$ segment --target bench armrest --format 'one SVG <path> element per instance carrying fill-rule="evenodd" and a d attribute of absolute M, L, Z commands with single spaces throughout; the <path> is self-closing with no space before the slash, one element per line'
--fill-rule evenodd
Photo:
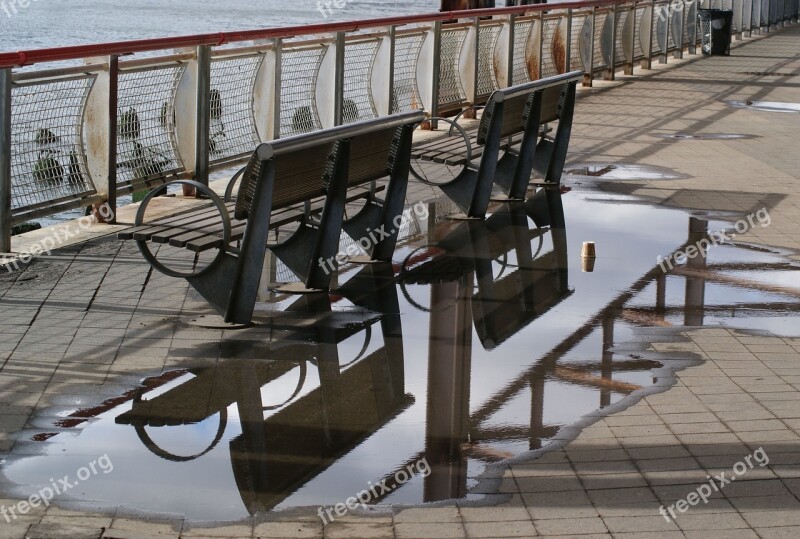
<path fill-rule="evenodd" d="M 456 116 L 451 119 L 456 122 L 466 113 L 471 110 L 477 111 L 486 108 L 482 105 L 474 105 L 460 111 Z M 452 129 L 453 129 L 452 125 L 448 134 L 448 135 L 452 135 Z"/>
<path fill-rule="evenodd" d="M 224 197 L 224 202 L 231 202 L 233 194 L 233 190 L 237 181 L 243 174 L 247 167 L 248 166 L 244 166 L 236 172 L 227 185 L 225 190 Z"/>
<path fill-rule="evenodd" d="M 192 187 L 209 198 L 217 208 L 220 213 L 223 227 L 222 234 L 222 245 L 216 257 L 205 267 L 198 271 L 186 272 L 172 269 L 161 263 L 148 247 L 146 241 L 140 240 L 136 241 L 138 247 L 145 260 L 158 270 L 168 276 L 183 278 L 198 277 L 209 271 L 214 265 L 218 263 L 225 254 L 231 239 L 231 220 L 224 203 L 216 193 L 204 184 L 191 180 L 178 179 L 152 189 L 141 202 L 135 217 L 134 227 L 143 226 L 146 209 L 152 199 L 166 189 L 167 185 L 180 184 Z"/>

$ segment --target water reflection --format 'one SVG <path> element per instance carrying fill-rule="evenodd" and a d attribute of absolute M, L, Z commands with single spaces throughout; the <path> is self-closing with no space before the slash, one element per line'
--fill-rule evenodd
<path fill-rule="evenodd" d="M 235 520 L 259 512 L 309 505 L 335 504 L 424 457 L 432 471 L 402 484 L 387 482 L 392 488 L 371 503 L 414 503 L 480 496 L 479 478 L 488 464 L 548 445 L 562 428 L 597 409 L 609 406 L 654 383 L 652 370 L 669 361 L 649 352 L 618 346 L 633 340 L 635 327 L 726 323 L 741 313 L 747 325 L 756 325 L 753 314 L 761 305 L 758 316 L 793 319 L 799 293 L 786 284 L 797 277 L 797 269 L 775 253 L 722 246 L 665 274 L 654 259 L 694 243 L 719 226 L 691 217 L 680 211 L 621 204 L 607 220 L 608 202 L 542 189 L 525 204 L 498 205 L 486 221 L 441 221 L 429 234 L 402 245 L 394 264 L 344 268 L 335 294 L 277 298 L 277 309 L 264 306 L 257 326 L 202 343 L 172 344 L 184 356 L 208 360 L 204 366 L 172 370 L 146 378 L 140 387 L 88 406 L 42 411 L 34 429 L 26 430 L 2 470 L 5 490 L 27 492 L 107 451 L 116 471 L 83 484 L 80 497 L 103 504 L 184 515 L 193 520 Z M 595 273 L 585 274 L 574 264 L 585 239 L 597 240 L 600 251 Z"/>

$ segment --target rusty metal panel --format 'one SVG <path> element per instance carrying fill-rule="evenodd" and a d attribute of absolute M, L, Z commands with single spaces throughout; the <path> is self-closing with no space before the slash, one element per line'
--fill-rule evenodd
<path fill-rule="evenodd" d="M 478 57 L 477 60 L 477 88 L 476 95 L 479 97 L 486 97 L 499 87 L 494 62 L 495 56 L 495 50 L 502 27 L 497 24 L 482 24 L 479 28 Z"/>
<path fill-rule="evenodd" d="M 417 66 L 420 54 L 425 38 L 424 31 L 419 33 L 407 34 L 396 37 L 395 44 L 394 73 L 393 82 L 392 112 L 401 112 L 418 109 L 422 107 L 417 80 Z"/>
<path fill-rule="evenodd" d="M 439 107 L 456 103 L 460 103 L 466 100 L 466 93 L 461 82 L 459 63 L 462 50 L 468 31 L 468 28 L 443 29 L 441 35 L 440 64 L 439 89 Z"/>

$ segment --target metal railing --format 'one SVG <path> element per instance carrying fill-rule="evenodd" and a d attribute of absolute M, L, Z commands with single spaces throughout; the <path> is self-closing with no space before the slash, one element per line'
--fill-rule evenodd
<path fill-rule="evenodd" d="M 619 69 L 631 74 L 635 63 L 649 69 L 652 59 L 665 63 L 670 53 L 680 58 L 685 50 L 693 54 L 699 38 L 696 0 L 602 0 L 591 2 L 520 6 L 262 30 L 71 47 L 0 54 L 0 251 L 9 252 L 11 225 L 108 200 L 113 210 L 118 196 L 157 185 L 177 177 L 192 177 L 207 184 L 209 171 L 241 163 L 259 142 L 421 107 L 434 117 L 483 103 L 495 89 L 577 69 L 585 73 L 584 85 L 598 76 L 612 80 Z M 798 0 L 704 0 L 703 7 L 723 7 L 734 10 L 734 36 L 740 38 L 798 20 Z M 80 64 L 67 67 L 48 67 L 66 61 Z M 33 64 L 44 69 L 20 69 Z"/>

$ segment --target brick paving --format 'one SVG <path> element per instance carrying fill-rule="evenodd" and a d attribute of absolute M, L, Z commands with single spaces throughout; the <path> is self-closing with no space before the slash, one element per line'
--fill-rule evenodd
<path fill-rule="evenodd" d="M 567 428 L 560 447 L 533 460 L 515 459 L 497 471 L 488 507 L 465 503 L 433 507 L 398 507 L 371 515 L 351 514 L 324 527 L 314 511 L 295 511 L 228 526 L 194 527 L 182 521 L 144 519 L 123 511 L 113 514 L 95 511 L 90 504 L 33 509 L 10 524 L 0 523 L 0 537 L 100 537 L 111 538 L 184 537 L 435 538 L 488 537 L 797 537 L 800 531 L 800 340 L 762 332 L 716 328 L 672 328 L 652 333 L 651 350 L 666 356 L 691 354 L 703 361 L 675 374 L 674 384 L 661 393 L 651 394 L 624 411 L 590 418 L 577 436 Z M 726 100 L 800 101 L 800 27 L 796 25 L 736 44 L 730 58 L 687 58 L 581 92 L 569 161 L 645 163 L 665 167 L 683 175 L 685 179 L 639 182 L 633 187 L 612 187 L 666 206 L 746 213 L 766 205 L 773 222 L 768 228 L 754 227 L 740 241 L 800 250 L 800 164 L 798 115 L 760 112 L 731 107 Z M 114 394 L 126 379 L 191 361 L 184 352 L 193 345 L 218 343 L 222 332 L 162 324 L 171 313 L 206 312 L 206 307 L 180 281 L 149 272 L 132 243 L 109 241 L 67 246 L 20 273 L 1 275 L 0 347 L 0 449 L 8 451 L 18 443 L 13 434 L 25 426 L 35 409 L 66 402 L 71 395 Z M 707 500 L 668 520 L 657 511 L 686 497 L 711 476 L 725 472 L 760 447 L 769 457 L 769 465 L 753 467 Z M 746 134 L 755 138 L 735 140 L 667 140 L 653 136 L 678 132 Z M 428 188 L 416 188 L 411 197 L 428 196 Z M 7 507 L 17 500 L 0 500 Z"/>

